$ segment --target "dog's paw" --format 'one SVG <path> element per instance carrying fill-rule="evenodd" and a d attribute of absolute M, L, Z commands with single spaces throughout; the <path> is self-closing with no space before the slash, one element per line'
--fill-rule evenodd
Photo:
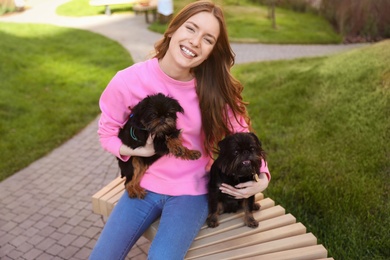
<path fill-rule="evenodd" d="M 196 160 L 200 158 L 201 157 L 201 153 L 199 151 L 195 150 L 191 150 L 189 154 L 189 159 L 192 160 Z"/>
<path fill-rule="evenodd" d="M 137 198 L 142 199 L 146 196 L 146 192 L 145 189 L 141 188 L 140 186 L 138 187 L 133 186 L 128 183 L 128 184 L 125 185 L 126 192 L 127 191 L 130 198 Z"/>
<path fill-rule="evenodd" d="M 258 227 L 259 223 L 258 225 L 258 221 L 257 221 L 252 217 L 254 216 L 248 216 L 250 217 L 245 217 L 245 224 L 249 227 L 254 228 Z"/>
<path fill-rule="evenodd" d="M 219 225 L 218 218 L 214 216 L 209 216 L 211 217 L 208 217 L 206 222 L 208 226 L 208 227 L 213 228 L 218 227 Z"/>
<path fill-rule="evenodd" d="M 256 211 L 260 210 L 261 207 L 259 203 L 254 203 L 253 206 L 253 210 Z"/>

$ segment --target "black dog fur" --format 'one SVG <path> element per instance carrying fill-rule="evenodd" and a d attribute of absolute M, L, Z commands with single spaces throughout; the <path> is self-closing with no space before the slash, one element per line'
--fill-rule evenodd
<path fill-rule="evenodd" d="M 265 161 L 265 154 L 260 141 L 254 133 L 236 133 L 228 136 L 218 143 L 219 149 L 219 155 L 212 165 L 210 172 L 210 179 L 208 187 L 209 205 L 209 214 L 207 220 L 207 225 L 213 228 L 219 226 L 218 218 L 218 214 L 235 212 L 244 207 L 245 215 L 244 221 L 247 226 L 254 228 L 258 226 L 258 222 L 254 218 L 252 212 L 260 209 L 260 205 L 255 202 L 255 195 L 245 199 L 236 199 L 229 195 L 222 193 L 219 188 L 223 182 L 234 187 L 237 184 L 253 180 L 256 181 L 260 171 L 261 164 L 263 158 Z"/>
<path fill-rule="evenodd" d="M 145 146 L 147 140 L 150 134 L 154 137 L 153 142 L 155 151 L 155 155 L 148 157 L 131 156 L 127 163 L 118 158 L 118 163 L 121 170 L 121 177 L 126 177 L 125 184 L 126 189 L 130 197 L 134 197 L 143 198 L 146 194 L 145 190 L 140 187 L 140 182 L 143 175 L 148 167 L 164 155 L 171 153 L 176 157 L 189 160 L 195 160 L 200 158 L 201 154 L 199 151 L 189 149 L 183 146 L 180 140 L 180 130 L 176 128 L 177 113 L 185 113 L 177 100 L 165 95 L 159 93 L 157 94 L 148 96 L 142 100 L 135 106 L 131 108 L 132 112 L 127 122 L 120 131 L 118 136 L 124 144 L 134 149 L 138 147 Z"/>

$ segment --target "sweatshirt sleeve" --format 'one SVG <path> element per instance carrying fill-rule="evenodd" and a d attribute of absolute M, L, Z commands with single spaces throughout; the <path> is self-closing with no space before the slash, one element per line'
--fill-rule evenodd
<path fill-rule="evenodd" d="M 230 130 L 234 133 L 241 132 L 249 132 L 248 125 L 245 120 L 244 117 L 240 116 L 239 116 L 236 118 L 231 110 L 232 109 L 228 109 L 229 122 L 230 122 L 232 129 Z M 271 180 L 271 176 L 270 172 L 268 168 L 268 163 L 264 160 L 262 158 L 262 163 L 260 168 L 260 172 L 264 172 L 267 176 L 269 182 Z"/>
<path fill-rule="evenodd" d="M 101 114 L 98 125 L 98 132 L 100 143 L 103 148 L 122 160 L 127 161 L 130 156 L 123 156 L 119 153 L 122 142 L 117 135 L 126 122 L 130 113 L 129 106 L 131 96 L 124 80 L 117 74 L 116 74 L 101 95 L 99 103 Z"/>

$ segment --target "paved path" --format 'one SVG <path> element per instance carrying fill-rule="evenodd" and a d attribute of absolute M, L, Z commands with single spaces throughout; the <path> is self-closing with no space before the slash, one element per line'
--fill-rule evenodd
<path fill-rule="evenodd" d="M 118 173 L 116 158 L 101 149 L 97 137 L 97 118 L 76 136 L 44 157 L 0 183 L 0 259 L 87 259 L 89 254 L 97 239 L 104 224 L 104 219 L 97 215 L 92 213 L 91 196 L 102 187 L 115 178 Z M 152 50 L 154 42 L 159 39 L 161 35 L 147 31 L 143 16 L 121 15 L 76 18 L 62 17 L 55 15 L 55 8 L 69 0 L 30 0 L 33 7 L 25 12 L 10 16 L 0 17 L 0 22 L 37 23 L 45 23 L 89 30 L 101 34 L 117 41 L 129 51 L 136 62 L 146 59 Z M 233 44 L 233 49 L 237 55 L 237 63 L 325 55 L 358 47 L 363 45 L 327 45 L 309 46 L 287 45 Z M 147 251 L 150 245 L 146 239 L 141 238 L 130 252 L 128 259 L 146 259 Z"/>

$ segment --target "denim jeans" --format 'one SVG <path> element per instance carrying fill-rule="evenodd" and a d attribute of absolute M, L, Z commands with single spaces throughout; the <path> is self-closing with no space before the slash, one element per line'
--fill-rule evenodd
<path fill-rule="evenodd" d="M 148 259 L 154 260 L 159 259 L 168 260 L 183 259 L 189 247 L 207 218 L 208 211 L 207 200 L 207 195 L 191 196 L 170 196 L 158 194 L 148 191 L 144 199 L 132 199 L 128 197 L 127 192 L 124 193 L 113 210 L 105 225 L 101 234 L 90 256 L 90 260 L 109 260 L 124 259 L 132 247 L 144 232 L 157 218 L 161 216 L 158 230 L 156 235 L 151 244 L 148 255 Z"/>

